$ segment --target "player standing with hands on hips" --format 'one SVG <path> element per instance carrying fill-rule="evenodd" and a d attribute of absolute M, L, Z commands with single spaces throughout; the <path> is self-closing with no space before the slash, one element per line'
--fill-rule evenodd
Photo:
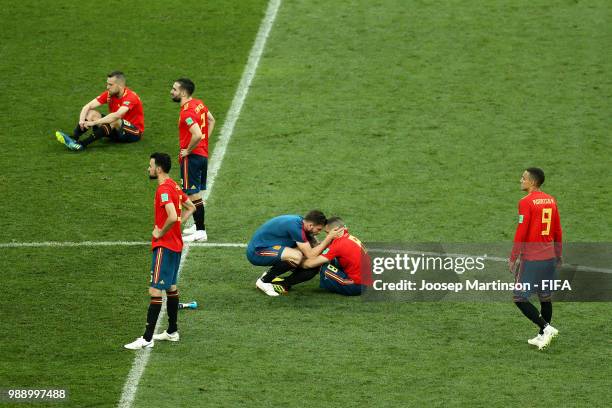
<path fill-rule="evenodd" d="M 151 297 L 147 315 L 147 322 L 144 334 L 133 342 L 125 345 L 125 348 L 135 350 L 146 348 L 152 348 L 155 340 L 179 341 L 177 322 L 179 303 L 179 296 L 176 283 L 183 245 L 180 226 L 182 217 L 187 217 L 193 213 L 195 206 L 183 192 L 176 182 L 170 178 L 168 174 L 171 168 L 171 160 L 169 155 L 165 153 L 153 153 L 150 157 L 148 172 L 150 178 L 158 180 L 158 185 L 155 195 L 155 222 L 152 234 L 152 248 L 153 252 L 149 293 Z M 167 309 L 169 325 L 167 330 L 159 334 L 153 335 L 162 304 L 162 290 L 166 290 L 167 300 Z"/>
<path fill-rule="evenodd" d="M 205 217 L 205 208 L 201 191 L 206 191 L 206 184 L 208 157 L 208 142 L 214 128 L 215 119 L 201 100 L 192 97 L 196 85 L 189 78 L 180 78 L 175 81 L 171 90 L 172 101 L 179 103 L 181 107 L 179 115 L 179 139 L 180 151 L 179 156 L 180 172 L 182 180 L 182 188 L 196 207 L 195 213 L 193 215 L 195 226 L 184 231 L 184 242 L 207 241 L 207 234 L 204 221 Z"/>
<path fill-rule="evenodd" d="M 515 273 L 515 283 L 528 284 L 529 288 L 514 291 L 514 302 L 524 315 L 540 328 L 537 336 L 528 340 L 529 344 L 536 346 L 541 350 L 548 346 L 553 338 L 558 334 L 558 330 L 551 325 L 552 315 L 552 291 L 543 288 L 542 281 L 555 280 L 556 272 L 562 263 L 562 232 L 556 199 L 540 190 L 540 186 L 544 183 L 545 178 L 543 170 L 534 166 L 525 170 L 520 181 L 522 190 L 527 192 L 526 196 L 519 201 L 519 218 L 512 251 L 509 260 L 510 271 Z M 541 307 L 540 311 L 529 301 L 529 297 L 535 288 L 537 292 Z"/>

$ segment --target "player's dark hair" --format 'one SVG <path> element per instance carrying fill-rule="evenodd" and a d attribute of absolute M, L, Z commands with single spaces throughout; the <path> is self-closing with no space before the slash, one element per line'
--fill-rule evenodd
<path fill-rule="evenodd" d="M 306 221 L 312 222 L 315 225 L 319 225 L 323 226 L 326 225 L 327 220 L 325 215 L 324 214 L 324 213 L 319 210 L 310 210 L 312 211 L 308 212 L 304 218 L 305 222 Z"/>
<path fill-rule="evenodd" d="M 526 170 L 530 175 L 532 179 L 536 184 L 538 187 L 542 185 L 544 183 L 545 179 L 544 171 L 540 168 L 535 167 L 531 167 L 526 169 Z"/>
<path fill-rule="evenodd" d="M 333 216 L 329 218 L 328 217 L 326 225 L 332 227 L 330 228 L 339 227 L 344 227 L 345 225 L 344 221 L 339 217 L 337 216 Z"/>
<path fill-rule="evenodd" d="M 171 168 L 171 159 L 169 155 L 165 153 L 155 152 L 150 155 L 150 158 L 154 159 L 155 165 L 162 168 L 162 169 L 165 173 L 169 173 Z"/>
<path fill-rule="evenodd" d="M 117 79 L 118 80 L 125 82 L 125 76 L 123 72 L 121 71 L 113 71 L 107 75 L 107 78 L 111 78 L 113 77 Z"/>
<path fill-rule="evenodd" d="M 175 81 L 175 82 L 179 84 L 180 88 L 186 91 L 190 97 L 194 92 L 195 90 L 195 85 L 192 80 L 191 80 L 187 78 L 180 78 Z"/>

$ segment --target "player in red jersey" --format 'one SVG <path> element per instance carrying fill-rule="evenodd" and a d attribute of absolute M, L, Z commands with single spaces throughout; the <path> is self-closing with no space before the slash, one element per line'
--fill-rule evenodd
<path fill-rule="evenodd" d="M 107 90 L 83 106 L 80 115 L 78 124 L 74 130 L 72 137 L 60 131 L 55 132 L 58 141 L 74 151 L 81 151 L 94 141 L 107 137 L 112 141 L 120 143 L 132 143 L 140 140 L 144 131 L 144 116 L 142 103 L 138 95 L 126 86 L 126 80 L 124 74 L 120 71 L 115 71 L 108 74 L 106 86 Z M 104 116 L 95 109 L 104 104 L 108 104 L 109 114 Z M 91 135 L 83 140 L 79 140 L 89 129 L 93 129 Z"/>
<path fill-rule="evenodd" d="M 185 242 L 206 241 L 207 237 L 204 220 L 205 216 L 205 209 L 202 192 L 206 190 L 206 184 L 208 157 L 208 148 L 209 138 L 214 128 L 215 119 L 202 100 L 191 97 L 195 89 L 195 85 L 189 78 L 180 78 L 175 81 L 171 90 L 172 101 L 179 103 L 181 107 L 178 120 L 179 134 L 179 144 L 180 148 L 179 159 L 182 188 L 197 208 L 194 214 L 194 228 L 187 229 L 183 232 L 185 236 Z"/>
<path fill-rule="evenodd" d="M 143 336 L 123 347 L 134 350 L 154 347 L 154 340 L 160 340 L 179 341 L 177 322 L 179 303 L 179 297 L 176 282 L 183 244 L 180 225 L 182 216 L 187 217 L 195 210 L 193 203 L 186 197 L 177 183 L 169 177 L 171 162 L 170 156 L 165 153 L 153 153 L 150 158 L 149 167 L 149 178 L 158 180 L 158 185 L 155 195 L 155 222 L 152 234 L 152 248 L 153 252 L 149 293 L 151 297 L 147 315 L 147 324 Z M 162 290 L 166 290 L 167 300 L 167 309 L 169 325 L 167 330 L 159 334 L 153 335 L 162 304 Z"/>
<path fill-rule="evenodd" d="M 343 221 L 340 217 L 330 217 L 327 222 L 325 229 L 328 234 L 332 233 L 335 237 L 327 249 L 319 256 L 306 259 L 299 268 L 295 270 L 293 274 L 274 283 L 282 286 L 286 290 L 292 286 L 310 279 L 319 272 L 320 278 L 320 287 L 333 292 L 351 296 L 362 294 L 366 287 L 371 285 L 371 262 L 366 250 L 360 240 L 350 234 Z"/>
<path fill-rule="evenodd" d="M 558 330 L 551 326 L 552 312 L 551 291 L 543 288 L 542 282 L 555 279 L 557 270 L 562 264 L 562 232 L 556 199 L 540 190 L 540 186 L 544 183 L 545 178 L 543 170 L 533 167 L 525 170 L 520 181 L 522 190 L 527 192 L 526 196 L 519 201 L 519 219 L 512 250 L 509 260 L 510 271 L 515 274 L 515 282 L 523 287 L 514 291 L 514 302 L 524 315 L 537 325 L 540 330 L 537 336 L 528 340 L 528 343 L 537 346 L 540 350 L 548 346 L 553 338 L 558 334 Z M 529 296 L 534 290 L 538 293 L 541 307 L 540 312 L 529 300 Z"/>

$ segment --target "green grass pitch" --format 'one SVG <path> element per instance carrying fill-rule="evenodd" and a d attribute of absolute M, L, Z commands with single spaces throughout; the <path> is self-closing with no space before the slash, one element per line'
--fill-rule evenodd
<path fill-rule="evenodd" d="M 206 209 L 210 242 L 246 243 L 257 226 L 274 215 L 318 209 L 344 216 L 353 233 L 365 242 L 508 242 L 513 238 L 521 170 L 536 164 L 547 171 L 545 190 L 558 198 L 565 237 L 570 242 L 612 242 L 610 142 L 612 5 L 606 1 L 350 1 L 283 1 Z M 370 302 L 326 294 L 312 281 L 283 298 L 268 299 L 253 287 L 261 271 L 247 263 L 242 248 L 192 248 L 179 281 L 182 300 L 198 300 L 200 309 L 180 312 L 181 343 L 155 345 L 132 406 L 219 407 L 462 407 L 549 406 L 598 407 L 610 406 L 611 344 L 610 303 L 557 303 L 554 319 L 562 334 L 545 353 L 532 350 L 525 342 L 535 331 L 511 303 L 430 303 Z M 266 1 L 48 1 L 27 0 L 2 8 L 0 151 L 1 243 L 43 241 L 146 241 L 150 237 L 154 186 L 146 177 L 147 158 L 152 151 L 177 152 L 176 107 L 168 95 L 173 78 L 191 76 L 218 122 L 211 149 L 222 126 L 267 5 Z M 68 388 L 68 402 L 20 404 L 14 406 L 116 407 L 135 355 L 121 348 L 144 328 L 150 253 L 144 246 L 0 248 L 4 294 L 0 298 L 0 388 Z M 53 139 L 55 129 L 72 130 L 81 106 L 104 89 L 105 74 L 113 69 L 125 70 L 130 86 L 143 98 L 147 128 L 143 142 L 123 147 L 100 142 L 84 154 L 71 154 Z"/>

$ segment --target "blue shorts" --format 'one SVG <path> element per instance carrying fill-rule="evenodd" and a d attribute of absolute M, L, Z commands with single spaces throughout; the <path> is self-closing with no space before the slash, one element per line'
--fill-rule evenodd
<path fill-rule="evenodd" d="M 208 159 L 206 157 L 195 154 L 190 154 L 182 159 L 180 165 L 181 189 L 188 195 L 198 194 L 201 190 L 206 190 L 207 168 Z"/>
<path fill-rule="evenodd" d="M 152 255 L 151 278 L 150 287 L 151 287 L 161 290 L 168 290 L 171 286 L 176 284 L 178 275 L 178 271 L 181 257 L 181 253 L 173 251 L 163 247 L 158 247 L 153 249 Z"/>
<path fill-rule="evenodd" d="M 542 289 L 542 281 L 552 280 L 556 280 L 556 259 L 552 259 L 539 261 L 522 261 L 515 279 L 515 283 L 529 284 L 529 288 L 522 288 L 525 290 L 514 290 L 514 300 L 527 300 L 533 292 L 537 292 L 540 299 L 547 299 L 552 296 L 552 292 L 549 288 L 548 290 L 549 284 L 546 290 Z"/>
<path fill-rule="evenodd" d="M 271 266 L 281 262 L 281 256 L 286 246 L 278 245 L 273 246 L 256 250 L 255 249 L 247 248 L 247 258 L 253 265 L 260 266 Z"/>
<path fill-rule="evenodd" d="M 348 278 L 348 275 L 341 269 L 335 260 L 329 263 L 323 264 L 320 269 L 320 288 L 322 288 L 332 292 L 344 295 L 351 296 L 361 295 L 365 289 L 365 286 L 360 284 L 347 284 L 342 282 Z"/>
<path fill-rule="evenodd" d="M 131 143 L 136 142 L 141 140 L 142 134 L 140 130 L 133 124 L 126 120 L 122 119 L 122 123 L 120 128 L 116 129 L 112 128 L 109 137 L 113 142 L 120 143 Z"/>

